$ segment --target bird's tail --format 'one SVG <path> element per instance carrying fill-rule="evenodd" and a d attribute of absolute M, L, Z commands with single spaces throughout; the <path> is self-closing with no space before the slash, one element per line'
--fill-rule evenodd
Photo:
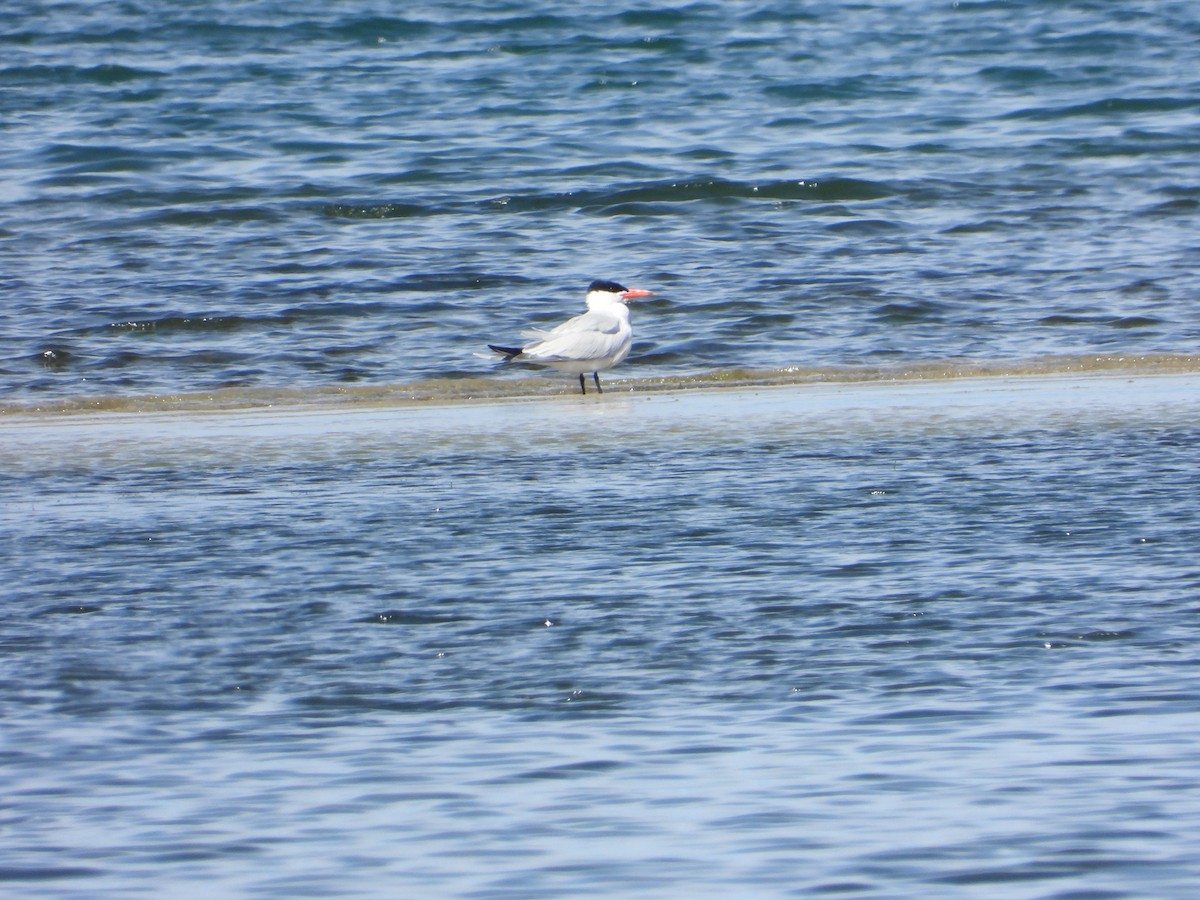
<path fill-rule="evenodd" d="M 504 356 L 506 362 L 510 361 L 514 358 L 518 356 L 523 352 L 522 348 L 515 348 L 498 346 L 489 344 L 489 349 Z"/>

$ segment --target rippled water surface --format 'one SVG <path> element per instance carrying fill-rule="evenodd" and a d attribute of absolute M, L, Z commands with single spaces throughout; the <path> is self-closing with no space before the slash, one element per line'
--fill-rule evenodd
<path fill-rule="evenodd" d="M 0 884 L 13 896 L 585 896 L 1191 897 L 1200 878 L 1197 500 L 1200 176 L 1200 8 L 1189 2 L 989 2 L 584 4 L 313 2 L 213 4 L 132 0 L 0 7 L 0 615 Z M 475 353 L 579 310 L 585 285 L 598 276 L 657 291 L 634 311 L 635 347 L 602 396 L 573 397 L 571 377 L 495 365 Z"/>
<path fill-rule="evenodd" d="M 285 895 L 774 895 L 1187 896 L 1197 879 L 1197 614 L 1200 513 L 1194 497 L 1199 386 L 1196 376 L 1119 379 L 1091 376 L 562 398 L 438 407 L 21 419 L 6 426 L 0 445 L 8 572 L 0 676 L 5 722 L 2 877 L 27 894 L 204 892 Z"/>
<path fill-rule="evenodd" d="M 240 388 L 388 384 L 497 375 L 474 352 L 577 310 L 587 281 L 606 276 L 659 291 L 638 312 L 629 375 L 954 358 L 1008 359 L 1077 352 L 1194 352 L 1200 331 L 1195 305 L 1200 159 L 1200 14 L 1192 2 L 969 3 L 562 5 L 544 10 L 498 0 L 443 4 L 256 2 L 231 7 L 141 0 L 117 5 L 57 2 L 1 11 L 0 118 L 2 125 L 0 387 L 10 399 Z"/>

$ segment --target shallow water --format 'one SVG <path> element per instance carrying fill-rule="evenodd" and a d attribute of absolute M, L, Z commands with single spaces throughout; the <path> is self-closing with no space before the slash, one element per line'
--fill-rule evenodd
<path fill-rule="evenodd" d="M 3 426 L 4 522 L 11 556 L 0 680 L 5 709 L 3 874 L 23 895 L 200 893 L 524 896 L 598 895 L 1187 896 L 1196 879 L 1195 639 L 1200 517 L 1193 495 L 1200 386 L 1192 376 L 1062 377 L 696 391 L 444 406 L 25 418 Z"/>

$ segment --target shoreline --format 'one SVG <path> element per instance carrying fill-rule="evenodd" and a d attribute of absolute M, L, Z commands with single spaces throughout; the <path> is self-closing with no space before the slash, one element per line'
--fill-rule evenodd
<path fill-rule="evenodd" d="M 257 408 L 33 415 L 0 420 L 0 462 L 10 474 L 38 475 L 74 468 L 136 471 L 163 465 L 200 465 L 217 469 L 301 461 L 396 460 L 418 463 L 451 453 L 514 460 L 561 448 L 580 453 L 618 454 L 702 452 L 753 443 L 786 446 L 793 443 L 844 444 L 900 439 L 918 432 L 954 436 L 1010 436 L 1032 430 L 1174 429 L 1200 420 L 1200 372 L 1134 374 L 1126 372 L 740 386 L 698 390 L 636 392 L 413 404 L 304 405 Z"/>
<path fill-rule="evenodd" d="M 1024 361 L 975 362 L 958 360 L 911 362 L 894 366 L 791 367 L 773 370 L 734 369 L 687 375 L 608 380 L 604 395 L 579 395 L 570 379 L 565 383 L 553 373 L 530 373 L 519 378 L 487 377 L 460 379 L 437 379 L 407 384 L 358 386 L 338 385 L 303 388 L 230 388 L 184 393 L 55 398 L 44 401 L 12 401 L 0 404 L 0 430 L 15 424 L 124 416 L 257 413 L 370 409 L 422 409 L 445 407 L 522 404 L 545 401 L 665 395 L 826 386 L 874 388 L 897 384 L 943 384 L 960 381 L 986 384 L 1012 379 L 1061 378 L 1140 378 L 1200 375 L 1200 354 L 1060 356 Z"/>

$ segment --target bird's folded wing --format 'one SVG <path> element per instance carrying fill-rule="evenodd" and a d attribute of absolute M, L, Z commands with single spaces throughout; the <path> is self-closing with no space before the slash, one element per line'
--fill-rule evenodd
<path fill-rule="evenodd" d="M 611 356 L 619 350 L 622 344 L 621 334 L 592 331 L 577 331 L 549 335 L 546 339 L 527 346 L 523 353 L 523 357 L 531 360 L 563 360 L 582 361 L 603 359 Z"/>
<path fill-rule="evenodd" d="M 614 334 L 621 329 L 621 322 L 616 316 L 603 312 L 589 311 L 566 321 L 552 329 L 549 333 L 555 335 L 574 332 L 589 332 L 593 331 Z"/>

